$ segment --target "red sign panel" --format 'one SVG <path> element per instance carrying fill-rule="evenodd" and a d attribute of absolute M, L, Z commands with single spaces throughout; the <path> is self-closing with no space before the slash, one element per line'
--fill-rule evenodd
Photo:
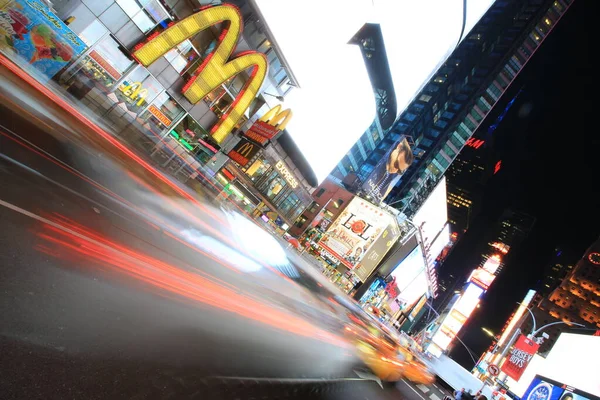
<path fill-rule="evenodd" d="M 261 121 L 256 121 L 248 131 L 254 132 L 254 133 L 264 137 L 269 140 L 273 139 L 279 132 L 278 128 Z"/>
<path fill-rule="evenodd" d="M 263 146 L 267 143 L 269 139 L 268 138 L 257 133 L 251 130 L 249 130 L 244 133 L 244 136 L 254 142 L 259 144 Z"/>
<path fill-rule="evenodd" d="M 116 80 L 120 79 L 122 75 L 111 65 L 110 65 L 108 61 L 103 58 L 99 53 L 94 50 L 92 50 L 89 54 L 90 57 L 95 61 L 112 77 Z"/>
<path fill-rule="evenodd" d="M 501 370 L 514 380 L 518 381 L 523 373 L 528 364 L 539 348 L 539 344 L 523 335 L 520 335 L 514 346 L 514 347 L 509 357 L 508 356 L 502 366 Z"/>
<path fill-rule="evenodd" d="M 172 121 L 161 111 L 154 105 L 151 105 L 148 109 L 148 111 L 152 114 L 162 123 L 166 126 L 170 125 Z"/>

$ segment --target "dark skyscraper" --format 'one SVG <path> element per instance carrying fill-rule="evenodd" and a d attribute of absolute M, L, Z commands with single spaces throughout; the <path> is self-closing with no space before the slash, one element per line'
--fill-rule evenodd
<path fill-rule="evenodd" d="M 453 231 L 460 236 L 465 233 L 481 210 L 484 195 L 485 185 L 494 174 L 496 161 L 494 157 L 491 140 L 486 141 L 479 139 L 471 138 L 446 172 L 447 185 L 448 218 Z"/>

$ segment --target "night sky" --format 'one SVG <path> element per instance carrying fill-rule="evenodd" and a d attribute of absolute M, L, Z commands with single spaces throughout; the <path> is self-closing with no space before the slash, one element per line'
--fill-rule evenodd
<path fill-rule="evenodd" d="M 512 260 L 496 280 L 470 321 L 459 336 L 478 357 L 492 342 L 480 328 L 485 326 L 498 334 L 517 304 L 541 277 L 541 272 L 550 261 L 555 247 L 563 247 L 579 255 L 600 235 L 600 188 L 598 154 L 600 142 L 591 126 L 585 125 L 596 97 L 586 92 L 592 92 L 591 51 L 588 37 L 590 17 L 583 0 L 575 0 L 574 4 L 519 76 L 496 113 L 521 89 L 523 90 L 494 133 L 494 148 L 498 159 L 502 159 L 502 170 L 490 180 L 487 187 L 482 212 L 451 254 L 443 267 L 454 270 L 471 269 L 478 264 L 483 235 L 491 228 L 506 207 L 532 214 L 538 219 L 530 236 L 513 255 Z M 472 368 L 473 362 L 464 348 L 458 343 L 450 356 L 468 369 Z M 494 121 L 492 116 L 487 125 Z"/>

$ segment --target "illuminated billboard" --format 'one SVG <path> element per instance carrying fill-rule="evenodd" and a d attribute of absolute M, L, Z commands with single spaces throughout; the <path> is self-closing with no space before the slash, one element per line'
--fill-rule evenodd
<path fill-rule="evenodd" d="M 400 292 L 401 293 L 407 289 L 418 277 L 426 272 L 424 257 L 420 246 L 416 246 L 412 252 L 404 258 L 404 260 L 389 274 L 396 279 L 396 283 Z"/>
<path fill-rule="evenodd" d="M 327 231 L 318 244 L 323 248 L 331 253 L 336 257 L 348 268 L 353 269 L 360 263 L 365 255 L 394 219 L 393 216 L 382 209 L 356 196 L 349 204 L 339 217 L 330 225 Z"/>
<path fill-rule="evenodd" d="M 479 302 L 479 299 L 484 292 L 484 290 L 471 282 L 467 288 L 454 306 L 453 309 L 457 311 L 466 317 L 469 317 Z"/>
<path fill-rule="evenodd" d="M 391 190 L 400 179 L 406 169 L 411 165 L 414 160 L 411 147 L 404 135 L 402 135 L 399 140 L 395 142 L 380 159 L 372 171 L 366 179 L 362 187 L 368 198 L 376 204 L 380 204 L 387 196 Z"/>
<path fill-rule="evenodd" d="M 369 249 L 358 266 L 355 270 L 355 276 L 359 278 L 363 283 L 377 266 L 385 255 L 386 255 L 392 246 L 398 239 L 401 232 L 398 227 L 396 221 L 392 221 L 380 236 Z"/>
<path fill-rule="evenodd" d="M 413 223 L 420 228 L 424 243 L 431 244 L 439 233 L 444 227 L 448 219 L 448 215 L 446 181 L 445 177 L 443 177 L 424 203 L 415 214 L 413 218 Z"/>
<path fill-rule="evenodd" d="M 500 255 L 496 254 L 488 258 L 484 264 L 483 269 L 492 274 L 496 274 L 495 273 L 500 265 L 501 261 L 501 259 Z"/>
<path fill-rule="evenodd" d="M 332 0 L 316 3 L 302 1 L 256 0 L 257 5 L 300 85 L 286 96 L 286 103 L 297 113 L 287 128 L 294 140 L 312 167 L 321 182 L 376 119 L 376 102 L 359 46 L 347 44 L 365 23 L 377 23 L 381 27 L 394 87 L 398 114 L 402 113 L 410 102 L 492 4 L 494 0 L 467 1 L 461 0 L 427 0 L 413 1 L 381 0 L 355 0 L 350 7 L 346 0 Z M 324 112 L 315 111 L 314 99 L 322 97 L 324 88 L 336 96 L 321 106 Z M 309 27 L 326 26 L 331 28 L 324 34 L 322 30 Z M 319 46 L 311 46 L 307 53 L 307 43 L 319 43 Z"/>
<path fill-rule="evenodd" d="M 480 287 L 485 290 L 489 289 L 490 285 L 494 280 L 496 276 L 482 268 L 476 268 L 471 274 L 467 282 L 472 282 Z"/>
<path fill-rule="evenodd" d="M 456 336 L 449 336 L 445 333 L 443 332 L 441 328 L 440 328 L 432 338 L 432 342 L 436 344 L 437 346 L 443 350 L 446 350 L 454 338 Z"/>
<path fill-rule="evenodd" d="M 433 261 L 437 259 L 437 258 L 442 252 L 447 245 L 450 244 L 450 225 L 446 224 L 445 226 L 428 248 L 428 258 Z"/>

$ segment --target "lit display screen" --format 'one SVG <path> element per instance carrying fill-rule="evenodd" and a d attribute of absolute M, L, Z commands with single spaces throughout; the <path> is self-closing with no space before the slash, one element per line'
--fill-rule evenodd
<path fill-rule="evenodd" d="M 373 92 L 359 47 L 347 43 L 366 22 L 377 23 L 381 26 L 394 87 L 398 116 L 455 48 L 495 0 L 428 0 L 410 1 L 384 0 L 355 0 L 350 7 L 346 0 L 330 0 L 323 2 L 255 0 L 301 87 L 291 91 L 284 102 L 294 110 L 295 116 L 288 126 L 288 130 L 320 180 L 326 177 L 375 119 L 376 107 Z M 319 105 L 313 100 L 323 98 L 323 93 L 334 94 Z M 329 26 L 327 33 L 312 27 Z M 307 57 L 307 44 L 310 50 Z"/>
<path fill-rule="evenodd" d="M 447 201 L 446 180 L 444 176 L 440 181 L 429 197 L 414 216 L 413 221 L 416 226 L 421 227 L 421 231 L 424 241 L 431 244 L 439 233 L 444 227 L 448 219 L 447 209 Z"/>
<path fill-rule="evenodd" d="M 412 283 L 418 279 L 420 275 L 424 275 L 425 271 L 425 264 L 422 251 L 420 246 L 416 246 L 414 250 L 391 272 L 391 275 L 396 278 L 396 283 L 400 293 L 403 293 Z"/>
<path fill-rule="evenodd" d="M 598 379 L 598 360 L 600 360 L 600 336 L 585 335 L 569 333 L 562 333 L 546 358 L 545 362 L 538 372 L 539 373 L 551 379 L 556 379 L 574 386 L 579 389 L 595 396 L 600 397 L 600 379 Z"/>
<path fill-rule="evenodd" d="M 498 255 L 493 255 L 487 259 L 482 268 L 492 274 L 495 274 L 499 266 L 501 261 L 501 257 Z"/>
<path fill-rule="evenodd" d="M 450 243 L 450 227 L 447 223 L 446 225 L 434 240 L 429 249 L 429 255 L 431 260 L 435 260 L 441 253 L 444 248 Z"/>
<path fill-rule="evenodd" d="M 469 317 L 478 304 L 480 296 L 483 294 L 484 290 L 471 282 L 453 308 L 460 313 L 466 317 Z"/>
<path fill-rule="evenodd" d="M 427 292 L 428 288 L 428 283 L 426 273 L 425 271 L 422 271 L 404 290 L 399 293 L 398 299 L 408 305 L 412 305 L 416 302 Z"/>
<path fill-rule="evenodd" d="M 472 282 L 485 290 L 487 290 L 495 279 L 495 275 L 494 275 L 482 268 L 476 268 L 471 274 L 467 282 Z"/>
<path fill-rule="evenodd" d="M 441 329 L 433 336 L 432 341 L 434 343 L 438 346 L 443 350 L 446 350 L 452 341 L 454 337 L 451 337 L 447 335 Z"/>

